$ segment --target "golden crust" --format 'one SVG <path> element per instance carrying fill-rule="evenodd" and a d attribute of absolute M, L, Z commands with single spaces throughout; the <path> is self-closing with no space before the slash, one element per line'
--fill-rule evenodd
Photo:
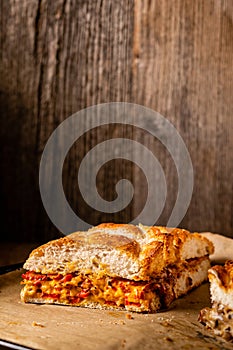
<path fill-rule="evenodd" d="M 192 234 L 186 230 L 161 227 L 137 226 L 126 224 L 109 224 L 101 224 L 92 228 L 86 232 L 76 232 L 65 237 L 51 241 L 35 249 L 30 255 L 24 267 L 27 269 L 43 273 L 56 273 L 58 270 L 63 273 L 67 273 L 79 271 L 85 268 L 97 271 L 113 277 L 116 276 L 137 280 L 148 280 L 158 275 L 167 265 L 173 265 L 191 258 L 201 257 L 212 253 L 214 249 L 212 243 L 206 238 L 196 233 Z M 57 257 L 57 261 L 54 265 L 51 261 Z M 61 255 L 63 260 L 63 264 L 60 264 Z M 70 256 L 66 260 L 66 254 Z M 80 254 L 84 255 L 79 259 Z M 48 265 L 47 260 L 51 260 Z"/>
<path fill-rule="evenodd" d="M 143 235 L 139 227 L 132 224 L 124 224 L 106 223 L 102 223 L 88 230 L 90 231 L 87 232 L 90 232 L 98 230 L 98 229 L 101 230 L 111 231 L 112 234 L 114 234 L 114 231 L 118 233 L 121 230 L 124 235 L 128 233 L 129 234 L 135 238 L 143 238 Z"/>
<path fill-rule="evenodd" d="M 210 282 L 216 279 L 216 277 L 220 286 L 228 290 L 228 292 L 231 291 L 233 291 L 233 260 L 229 260 L 227 261 L 226 261 L 224 266 L 218 265 L 214 266 L 209 270 L 208 275 Z"/>
<path fill-rule="evenodd" d="M 40 246 L 32 251 L 28 257 L 38 256 L 39 257 L 44 255 L 44 251 L 48 248 L 57 247 L 61 247 L 66 246 L 68 249 L 69 245 L 78 249 L 85 246 L 93 247 L 101 244 L 103 247 L 107 247 L 110 249 L 115 249 L 123 252 L 123 251 L 136 258 L 137 258 L 140 250 L 139 245 L 135 240 L 128 238 L 124 236 L 115 235 L 111 235 L 99 232 L 100 231 L 96 231 L 89 235 L 85 232 L 76 232 L 69 235 L 65 237 L 55 240 L 53 240 Z"/>
<path fill-rule="evenodd" d="M 166 264 L 167 264 L 166 259 L 164 256 L 164 244 L 163 242 L 153 241 L 143 248 L 141 255 L 143 256 L 143 265 L 140 271 L 140 278 L 142 275 L 144 279 L 151 278 L 150 276 L 154 276 L 158 274 L 161 270 L 162 271 Z"/>
<path fill-rule="evenodd" d="M 156 241 L 160 241 L 165 243 L 165 252 L 169 253 L 169 248 L 172 244 L 178 255 L 180 253 L 182 245 L 191 237 L 196 239 L 203 243 L 203 245 L 206 245 L 208 252 L 209 255 L 214 253 L 214 247 L 213 243 L 203 236 L 198 233 L 191 233 L 187 230 L 178 228 L 171 228 L 159 226 L 147 226 L 139 225 L 139 227 L 143 228 L 148 236 L 156 240 Z"/>

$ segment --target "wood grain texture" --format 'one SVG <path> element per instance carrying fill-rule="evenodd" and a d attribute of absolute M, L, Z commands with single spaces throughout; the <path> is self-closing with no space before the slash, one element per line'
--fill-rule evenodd
<path fill-rule="evenodd" d="M 55 128 L 71 114 L 94 104 L 116 101 L 132 102 L 152 108 L 170 120 L 181 134 L 188 148 L 193 162 L 195 181 L 193 196 L 189 209 L 181 225 L 191 230 L 208 230 L 232 236 L 233 172 L 233 143 L 232 139 L 233 117 L 233 101 L 232 97 L 233 79 L 233 10 L 231 1 L 208 0 L 142 1 L 138 0 L 118 1 L 98 0 L 90 1 L 60 0 L 54 1 L 38 0 L 26 1 L 0 0 L 0 89 L 1 181 L 0 188 L 2 235 L 7 240 L 45 241 L 57 236 L 57 231 L 49 220 L 40 199 L 38 180 L 40 158 L 47 140 Z M 82 201 L 77 184 L 78 165 L 85 154 L 96 144 L 111 137 L 128 137 L 136 139 L 152 150 L 160 162 L 165 174 L 168 188 L 168 196 L 164 210 L 158 223 L 165 225 L 175 201 L 177 189 L 177 173 L 171 157 L 156 139 L 135 128 L 110 125 L 82 136 L 71 149 L 64 165 L 63 178 L 65 193 L 74 210 L 91 224 L 96 224 L 100 221 L 116 221 L 127 222 L 137 215 L 146 199 L 147 187 L 143 173 L 129 161 L 111 162 L 100 171 L 97 183 L 99 192 L 105 199 L 112 200 L 115 195 L 114 184 L 121 178 L 129 178 L 136 187 L 133 203 L 122 212 L 110 215 L 93 210 Z"/>
<path fill-rule="evenodd" d="M 135 12 L 135 33 L 134 50 L 133 101 L 143 104 L 156 110 L 166 117 L 173 123 L 180 133 L 188 147 L 193 163 L 195 179 L 193 197 L 188 211 L 181 225 L 197 231 L 206 227 L 212 231 L 232 234 L 232 150 L 233 144 L 231 139 L 233 124 L 232 110 L 233 112 L 232 91 L 233 74 L 232 65 L 233 58 L 232 43 L 232 2 L 204 1 L 163 1 L 159 2 L 151 1 L 136 1 Z M 170 167 L 166 159 L 163 164 L 168 180 L 170 198 L 174 201 L 174 187 L 175 169 Z M 165 215 L 171 209 L 167 205 Z"/>

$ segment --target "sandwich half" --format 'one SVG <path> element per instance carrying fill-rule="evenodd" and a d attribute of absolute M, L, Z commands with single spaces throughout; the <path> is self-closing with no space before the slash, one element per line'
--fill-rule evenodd
<path fill-rule="evenodd" d="M 24 287 L 21 292 L 21 298 L 23 302 L 44 303 L 51 303 L 95 308 L 120 309 L 139 312 L 154 312 L 166 308 L 178 297 L 185 294 L 193 288 L 201 284 L 207 277 L 207 272 L 210 267 L 209 256 L 214 250 L 212 243 L 206 238 L 196 233 L 191 233 L 182 229 L 169 229 L 162 227 L 135 226 L 128 224 L 101 224 L 85 232 L 76 232 L 67 236 L 43 245 L 33 251 L 23 266 L 27 271 L 22 275 Z"/>
<path fill-rule="evenodd" d="M 224 266 L 217 265 L 208 270 L 208 276 L 210 283 L 210 289 L 212 308 L 204 308 L 200 313 L 199 317 L 199 321 L 203 324 L 209 329 L 213 330 L 215 334 L 221 336 L 226 340 L 233 342 L 233 260 L 227 260 Z"/>

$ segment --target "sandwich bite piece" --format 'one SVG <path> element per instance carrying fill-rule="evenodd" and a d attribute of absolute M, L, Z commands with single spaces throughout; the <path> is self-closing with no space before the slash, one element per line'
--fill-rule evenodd
<path fill-rule="evenodd" d="M 233 260 L 227 260 L 224 266 L 217 265 L 208 270 L 208 276 L 210 284 L 210 291 L 212 308 L 204 308 L 200 313 L 199 317 L 199 321 L 209 329 L 213 330 L 215 334 L 221 336 L 226 340 L 233 342 Z"/>
<path fill-rule="evenodd" d="M 67 236 L 40 246 L 31 253 L 24 266 L 27 271 L 22 275 L 24 287 L 21 292 L 21 298 L 23 302 L 50 303 L 97 308 L 125 309 L 129 311 L 144 312 L 155 312 L 170 305 L 172 301 L 202 283 L 207 277 L 207 271 L 210 267 L 209 254 L 213 254 L 213 244 L 207 239 L 196 233 L 192 234 L 186 230 L 161 227 L 136 226 L 128 224 L 101 224 L 85 232 L 76 232 Z"/>

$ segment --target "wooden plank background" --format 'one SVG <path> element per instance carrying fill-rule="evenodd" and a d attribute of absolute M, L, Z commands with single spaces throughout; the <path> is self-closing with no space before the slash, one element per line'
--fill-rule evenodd
<path fill-rule="evenodd" d="M 233 100 L 232 96 L 233 80 L 233 2 L 214 0 L 135 0 L 78 0 L 58 0 L 54 1 L 38 0 L 0 0 L 0 120 L 1 146 L 0 153 L 1 175 L 0 189 L 1 205 L 1 238 L 7 240 L 43 242 L 57 236 L 57 230 L 49 220 L 41 202 L 38 183 L 39 163 L 46 142 L 54 129 L 71 114 L 89 106 L 105 102 L 122 101 L 137 103 L 156 110 L 172 122 L 184 139 L 192 158 L 195 179 L 193 197 L 187 213 L 180 225 L 192 230 L 219 232 L 233 237 L 232 227 L 233 217 L 232 207 L 233 201 Z M 135 186 L 134 200 L 125 210 L 115 214 L 108 214 L 95 211 L 83 202 L 77 187 L 77 165 L 90 148 L 102 140 L 112 137 L 126 135 L 140 141 L 152 150 L 160 162 L 165 174 L 168 188 L 168 195 L 165 207 L 158 224 L 166 224 L 175 201 L 177 188 L 177 176 L 174 164 L 164 148 L 154 139 L 141 131 L 125 126 L 111 126 L 83 136 L 71 149 L 64 165 L 63 177 L 66 196 L 74 209 L 83 219 L 93 225 L 101 221 L 128 222 L 134 218 L 142 207 L 146 197 L 145 177 L 136 166 L 127 161 L 116 161 L 108 163 L 99 173 L 97 184 L 100 195 L 109 200 L 114 198 L 114 185 L 119 178 L 129 178 Z"/>

